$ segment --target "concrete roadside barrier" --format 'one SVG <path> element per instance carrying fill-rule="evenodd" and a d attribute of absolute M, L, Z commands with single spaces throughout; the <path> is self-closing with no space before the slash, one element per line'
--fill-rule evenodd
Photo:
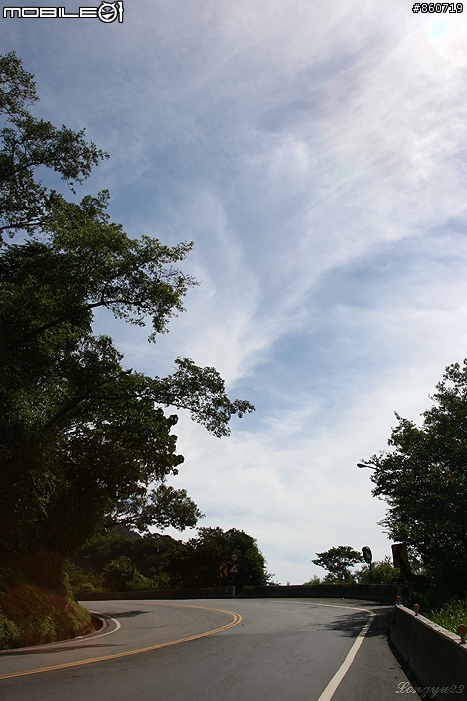
<path fill-rule="evenodd" d="M 449 699 L 454 697 L 460 701 L 467 701 L 467 644 L 462 644 L 460 636 L 450 632 L 421 615 L 397 603 L 391 625 L 390 640 L 402 660 L 404 665 L 421 687 L 421 691 L 415 687 L 421 698 Z M 401 689 L 398 693 L 410 693 L 409 689 Z"/>
<path fill-rule="evenodd" d="M 75 594 L 76 601 L 91 601 L 149 599 L 196 599 L 219 598 L 233 598 L 235 595 L 235 586 L 227 586 L 225 587 L 215 587 L 184 589 L 146 590 L 138 591 L 116 592 L 79 592 Z"/>
<path fill-rule="evenodd" d="M 294 597 L 327 598 L 336 598 L 359 599 L 367 601 L 374 601 L 388 603 L 394 603 L 396 592 L 394 586 L 381 584 L 317 584 L 315 585 L 295 585 L 281 586 L 283 585 L 244 586 L 241 594 L 241 598 L 271 598 Z"/>

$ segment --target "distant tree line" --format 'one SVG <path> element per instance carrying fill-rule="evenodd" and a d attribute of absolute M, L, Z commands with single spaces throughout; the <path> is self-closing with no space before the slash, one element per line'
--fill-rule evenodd
<path fill-rule="evenodd" d="M 267 584 L 271 578 L 266 569 L 266 563 L 255 539 L 244 532 L 233 528 L 225 532 L 220 528 L 199 528 L 197 535 L 184 543 L 167 535 L 151 534 L 143 536 L 121 527 L 110 534 L 94 539 L 75 554 L 68 565 L 68 576 L 75 592 L 101 590 L 126 591 L 142 589 L 208 587 L 226 585 L 231 582 L 239 589 L 246 585 L 256 585 Z M 220 579 L 218 575 L 220 566 L 227 566 L 228 576 Z M 230 572 L 234 563 L 231 556 L 235 553 L 237 573 Z"/>
<path fill-rule="evenodd" d="M 377 584 L 384 584 L 389 583 L 397 579 L 399 572 L 392 565 L 388 556 L 381 561 L 376 561 L 370 566 L 366 564 L 358 570 L 352 571 L 352 567 L 364 561 L 361 553 L 348 546 L 341 545 L 317 554 L 317 558 L 313 559 L 313 563 L 325 569 L 327 573 L 322 580 L 317 576 L 305 584 L 315 584 L 324 583 L 328 584 L 353 583 L 366 584 L 370 583 Z"/>

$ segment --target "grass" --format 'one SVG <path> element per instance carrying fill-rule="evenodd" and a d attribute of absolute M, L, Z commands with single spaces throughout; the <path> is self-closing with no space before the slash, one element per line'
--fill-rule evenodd
<path fill-rule="evenodd" d="M 453 633 L 457 633 L 457 626 L 461 624 L 467 625 L 467 600 L 462 601 L 462 600 L 455 599 L 443 605 L 441 608 L 426 614 L 427 618 Z"/>
<path fill-rule="evenodd" d="M 24 555 L 0 570 L 0 649 L 5 649 L 30 646 L 63 640 L 93 632 L 94 628 L 90 614 L 74 600 L 67 575 L 64 569 L 62 555 L 42 552 Z"/>
<path fill-rule="evenodd" d="M 9 590 L 2 597 L 2 609 L 0 615 L 0 648 L 6 649 L 47 643 L 71 638 L 93 632 L 94 628 L 91 622 L 90 614 L 74 601 L 60 595 L 55 592 L 46 590 L 30 584 L 26 584 Z"/>

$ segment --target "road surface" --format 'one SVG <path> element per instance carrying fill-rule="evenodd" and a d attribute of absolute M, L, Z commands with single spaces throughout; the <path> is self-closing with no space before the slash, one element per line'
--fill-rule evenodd
<path fill-rule="evenodd" d="M 213 600 L 167 601 L 156 600 L 81 602 L 90 610 L 105 618 L 106 626 L 97 633 L 83 638 L 34 648 L 0 652 L 0 698 L 4 701 L 331 701 L 396 701 L 400 683 L 409 683 L 387 645 L 388 617 L 393 607 L 347 600 L 287 599 Z"/>

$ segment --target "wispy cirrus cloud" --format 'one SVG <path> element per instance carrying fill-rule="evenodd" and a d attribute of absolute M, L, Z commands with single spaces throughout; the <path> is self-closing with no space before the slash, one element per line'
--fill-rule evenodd
<path fill-rule="evenodd" d="M 150 233 L 171 244 L 183 239 L 196 243 L 183 268 L 203 282 L 187 294 L 187 312 L 171 323 L 171 333 L 150 347 L 143 330 L 123 327 L 102 314 L 98 326 L 113 333 L 130 366 L 152 374 L 170 372 L 176 355 L 188 355 L 201 365 L 214 365 L 222 372 L 233 395 L 249 398 L 258 406 L 256 414 L 234 422 L 231 439 L 218 441 L 182 418 L 179 445 L 187 460 L 176 483 L 189 489 L 212 525 L 242 528 L 256 537 L 280 581 L 303 581 L 315 569 L 310 562 L 315 553 L 336 544 L 371 545 L 379 558 L 390 551 L 384 535 L 375 522 L 382 517 L 385 505 L 371 498 L 368 474 L 355 468 L 356 461 L 385 447 L 395 410 L 416 420 L 446 364 L 461 360 L 466 348 L 465 261 L 465 196 L 462 185 L 466 162 L 465 77 L 467 24 L 463 14 L 416 15 L 403 0 L 336 0 L 329 4 L 288 0 L 135 1 L 125 4 L 124 24 L 106 26 L 98 22 L 4 21 L 0 27 L 5 52 L 14 47 L 37 79 L 42 115 L 75 128 L 87 125 L 89 136 L 113 155 L 92 177 L 85 189 L 111 188 L 111 213 L 132 234 Z"/>

